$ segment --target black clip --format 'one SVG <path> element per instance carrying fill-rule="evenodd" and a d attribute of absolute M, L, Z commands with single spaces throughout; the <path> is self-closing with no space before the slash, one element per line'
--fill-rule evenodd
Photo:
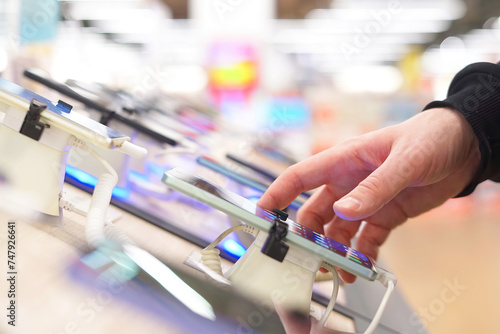
<path fill-rule="evenodd" d="M 273 225 L 270 230 L 267 238 L 261 250 L 261 252 L 267 255 L 280 262 L 283 261 L 288 251 L 289 247 L 283 240 L 286 236 L 288 232 L 288 224 L 281 220 L 283 216 L 285 221 L 288 216 L 287 214 L 280 211 L 285 216 L 281 215 L 281 216 L 277 214 L 277 218 L 274 220 Z"/>
<path fill-rule="evenodd" d="M 113 111 L 106 114 L 102 114 L 101 119 L 100 117 L 99 123 L 106 125 L 108 125 L 108 124 L 111 120 L 115 118 L 116 114 L 117 113 Z"/>
<path fill-rule="evenodd" d="M 42 135 L 43 131 L 47 125 L 40 122 L 40 116 L 44 109 L 45 110 L 47 106 L 41 102 L 33 98 L 30 103 L 29 109 L 26 115 L 23 123 L 21 128 L 19 132 L 33 139 L 38 141 Z"/>
<path fill-rule="evenodd" d="M 272 210 L 280 220 L 285 221 L 287 220 L 288 216 L 288 215 L 285 210 L 286 210 L 286 208 L 283 210 L 279 210 L 275 208 L 275 209 Z"/>

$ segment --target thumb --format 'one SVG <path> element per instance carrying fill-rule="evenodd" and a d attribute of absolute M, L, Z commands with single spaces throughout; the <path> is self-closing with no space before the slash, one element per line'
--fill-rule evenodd
<path fill-rule="evenodd" d="M 333 204 L 333 208 L 336 214 L 343 219 L 352 220 L 359 220 L 367 217 L 375 213 L 396 196 L 400 192 L 412 183 L 411 173 L 404 173 L 404 165 L 399 161 L 388 161 L 393 159 L 388 158 L 382 165 L 375 170 L 354 189 L 339 200 Z"/>

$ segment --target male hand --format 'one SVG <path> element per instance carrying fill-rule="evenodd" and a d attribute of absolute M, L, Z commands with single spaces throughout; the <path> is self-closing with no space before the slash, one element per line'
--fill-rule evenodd
<path fill-rule="evenodd" d="M 454 110 L 438 108 L 425 111 L 402 123 L 360 136 L 335 146 L 290 167 L 274 182 L 257 204 L 266 209 L 284 209 L 302 192 L 322 186 L 304 205 L 298 212 L 297 221 L 348 246 L 360 227 L 361 221 L 366 221 L 364 228 L 360 231 L 356 246 L 358 251 L 376 259 L 380 247 L 387 238 L 391 230 L 406 221 L 408 217 L 414 217 L 437 206 L 460 193 L 471 181 L 479 165 L 480 155 L 477 139 L 472 129 L 463 116 Z M 355 276 L 339 269 L 340 276 L 348 283 L 355 281 Z"/>

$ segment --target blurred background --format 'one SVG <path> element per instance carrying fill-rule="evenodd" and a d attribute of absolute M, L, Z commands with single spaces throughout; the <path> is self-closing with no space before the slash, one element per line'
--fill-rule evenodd
<path fill-rule="evenodd" d="M 269 136 L 295 160 L 301 160 L 351 137 L 403 121 L 420 111 L 430 101 L 444 98 L 451 80 L 460 69 L 473 62 L 498 62 L 500 58 L 500 2 L 492 0 L 182 0 L 0 0 L 0 76 L 41 93 L 53 94 L 22 76 L 26 68 L 40 68 L 58 82 L 73 81 L 102 84 L 115 90 L 123 90 L 142 100 L 172 96 L 210 111 L 235 130 L 241 129 L 265 141 Z M 382 250 L 382 257 L 399 279 L 399 285 L 410 304 L 431 333 L 499 333 L 500 326 L 495 319 L 500 309 L 500 290 L 495 279 L 500 273 L 500 225 L 500 186 L 486 181 L 470 196 L 449 201 L 441 207 L 414 219 L 394 232 Z M 463 287 L 452 300 L 443 298 L 444 289 L 457 282 Z"/>

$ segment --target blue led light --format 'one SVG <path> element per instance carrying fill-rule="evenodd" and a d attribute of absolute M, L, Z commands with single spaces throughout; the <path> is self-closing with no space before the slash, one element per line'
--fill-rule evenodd
<path fill-rule="evenodd" d="M 152 161 L 148 161 L 145 165 L 146 169 L 153 174 L 158 176 L 161 178 L 164 174 L 166 170 L 170 169 L 168 166 L 162 165 Z"/>
<path fill-rule="evenodd" d="M 124 200 L 128 199 L 128 198 L 130 194 L 130 190 L 128 189 L 115 186 L 115 187 L 112 192 L 112 197 L 117 199 Z"/>
<path fill-rule="evenodd" d="M 129 170 L 129 179 L 136 179 L 148 182 L 150 182 L 149 177 L 141 173 L 134 170 Z"/>
<path fill-rule="evenodd" d="M 67 164 L 66 169 L 66 175 L 75 180 L 85 185 L 90 186 L 94 188 L 97 182 L 97 178 L 77 168 Z"/>
<path fill-rule="evenodd" d="M 98 179 L 90 174 L 70 165 L 66 165 L 66 176 L 78 182 L 83 185 L 93 188 L 96 186 Z M 130 194 L 130 190 L 128 189 L 115 186 L 112 193 L 112 197 L 120 200 L 124 200 L 128 198 Z"/>
<path fill-rule="evenodd" d="M 240 258 L 246 251 L 246 249 L 241 245 L 234 240 L 232 239 L 226 239 L 222 244 L 222 248 L 230 254 L 236 257 L 236 258 Z"/>
<path fill-rule="evenodd" d="M 256 204 L 260 199 L 260 196 L 249 196 L 247 199 Z"/>

